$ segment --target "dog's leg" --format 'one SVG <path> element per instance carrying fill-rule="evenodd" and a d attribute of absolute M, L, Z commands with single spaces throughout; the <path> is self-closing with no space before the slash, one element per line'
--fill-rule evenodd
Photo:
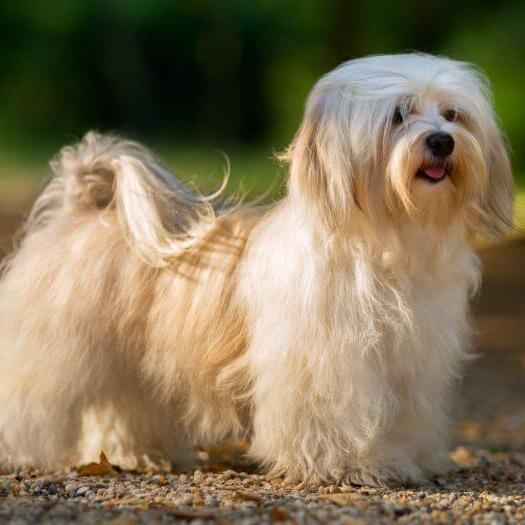
<path fill-rule="evenodd" d="M 176 431 L 181 416 L 151 396 L 152 387 L 147 388 L 142 383 L 137 371 L 118 356 L 111 346 L 97 350 L 88 346 L 87 333 L 78 333 L 78 338 L 50 337 L 41 331 L 41 344 L 37 345 L 33 335 L 20 342 L 19 347 L 0 359 L 0 368 L 3 379 L 0 385 L 0 439 L 4 448 L 2 460 L 8 464 L 56 468 L 95 460 L 103 449 L 112 462 L 135 468 L 151 464 L 161 465 L 164 460 L 173 462 L 180 456 L 182 433 Z"/>
<path fill-rule="evenodd" d="M 422 479 L 422 473 L 407 450 L 397 442 L 388 441 L 388 431 L 398 411 L 396 395 L 379 372 L 380 368 L 372 356 L 349 355 L 347 350 L 331 345 L 327 339 L 321 351 L 314 352 L 309 346 L 315 341 L 315 334 L 292 338 L 295 344 L 271 348 L 268 343 L 277 341 L 265 331 L 260 338 L 256 336 L 248 355 L 252 358 L 253 375 L 256 379 L 254 386 L 254 433 L 251 450 L 252 456 L 263 464 L 268 466 L 274 474 L 283 474 L 292 480 L 324 481 L 349 481 L 356 483 L 375 485 L 387 485 L 392 482 L 416 482 Z"/>
<path fill-rule="evenodd" d="M 82 438 L 79 450 L 83 464 L 97 459 L 102 449 L 111 462 L 125 469 L 138 469 L 154 467 L 169 470 L 175 467 L 186 466 L 195 458 L 181 421 L 181 415 L 176 412 L 177 402 L 170 406 L 151 396 L 151 389 L 149 392 L 139 386 L 140 382 L 135 380 L 133 388 L 123 384 L 121 395 L 107 397 L 107 401 L 104 405 L 90 408 L 84 415 Z"/>
<path fill-rule="evenodd" d="M 448 458 L 449 438 L 451 422 L 441 395 L 436 394 L 432 398 L 425 400 L 424 406 L 412 406 L 404 410 L 392 429 L 392 442 L 397 443 L 408 450 L 420 469 L 429 477 L 440 475 L 446 472 L 449 463 Z"/>
<path fill-rule="evenodd" d="M 107 386 L 122 370 L 115 359 L 114 337 L 105 325 L 102 317 L 89 301 L 84 301 L 81 293 L 71 291 L 73 279 L 56 280 L 49 274 L 37 273 L 38 266 L 32 272 L 21 264 L 15 265 L 2 284 L 0 295 L 0 439 L 5 462 L 16 466 L 25 465 L 48 467 L 62 467 L 74 461 L 81 428 L 82 413 L 87 406 L 100 400 Z"/>
<path fill-rule="evenodd" d="M 0 364 L 0 368 L 2 380 L 0 384 L 0 434 L 5 462 L 14 466 L 25 465 L 44 467 L 63 467 L 74 458 L 76 444 L 80 434 L 82 409 L 86 402 L 97 390 L 98 365 L 76 357 L 72 344 L 68 349 L 71 353 L 68 357 L 52 348 L 52 341 L 47 348 L 43 340 L 41 345 L 33 345 L 28 340 L 24 346 L 20 341 L 19 348 L 13 349 L 9 355 L 3 355 Z"/>

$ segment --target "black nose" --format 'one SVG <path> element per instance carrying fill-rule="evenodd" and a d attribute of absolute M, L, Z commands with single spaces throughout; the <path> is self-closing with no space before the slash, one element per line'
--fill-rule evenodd
<path fill-rule="evenodd" d="M 445 132 L 437 132 L 428 136 L 426 140 L 426 145 L 433 155 L 439 158 L 444 158 L 448 156 L 452 153 L 455 144 L 453 137 L 449 134 Z"/>

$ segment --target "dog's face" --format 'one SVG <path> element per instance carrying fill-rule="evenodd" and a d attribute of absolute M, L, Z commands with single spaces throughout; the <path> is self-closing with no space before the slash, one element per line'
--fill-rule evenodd
<path fill-rule="evenodd" d="M 304 121 L 289 152 L 292 172 L 290 190 L 308 198 L 316 205 L 326 223 L 332 227 L 340 228 L 356 208 L 375 221 L 388 221 L 392 224 L 417 221 L 442 227 L 455 221 L 464 220 L 473 230 L 483 230 L 496 234 L 503 233 L 512 221 L 512 179 L 509 160 L 492 109 L 488 87 L 484 77 L 468 64 L 434 56 L 412 54 L 408 55 L 378 56 L 355 60 L 344 64 L 321 79 L 312 91 L 307 104 Z"/>

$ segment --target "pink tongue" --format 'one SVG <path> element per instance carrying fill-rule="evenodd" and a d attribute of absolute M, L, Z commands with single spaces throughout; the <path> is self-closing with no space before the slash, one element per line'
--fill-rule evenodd
<path fill-rule="evenodd" d="M 425 174 L 433 179 L 440 179 L 444 177 L 445 175 L 445 168 L 441 167 L 429 167 L 424 169 Z"/>

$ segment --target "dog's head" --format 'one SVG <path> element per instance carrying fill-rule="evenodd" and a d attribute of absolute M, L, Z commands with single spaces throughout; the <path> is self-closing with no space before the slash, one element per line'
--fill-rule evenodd
<path fill-rule="evenodd" d="M 499 235 L 504 234 L 512 223 L 513 184 L 509 159 L 493 112 L 487 80 L 471 65 L 445 58 L 418 54 L 374 56 L 347 62 L 320 79 L 309 96 L 303 122 L 286 156 L 291 163 L 290 192 L 308 200 L 318 211 L 328 228 L 342 228 L 356 208 L 373 220 L 385 220 L 391 223 L 418 221 L 442 227 L 454 221 L 464 220 L 473 230 Z"/>

